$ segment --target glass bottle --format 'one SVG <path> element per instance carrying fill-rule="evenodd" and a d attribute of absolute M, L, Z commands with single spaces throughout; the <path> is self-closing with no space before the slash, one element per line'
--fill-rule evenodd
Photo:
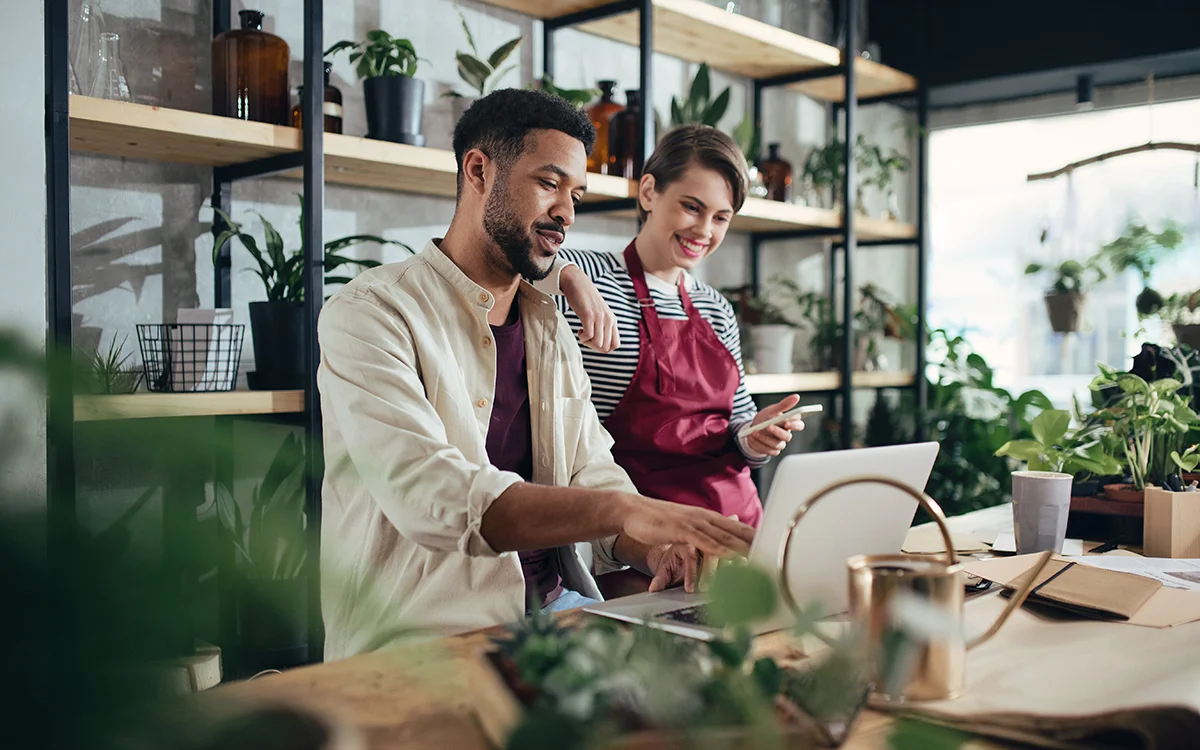
<path fill-rule="evenodd" d="M 212 40 L 213 114 L 280 125 L 289 125 L 291 111 L 288 84 L 289 47 L 283 39 L 262 30 L 263 12 L 254 10 L 239 10 L 241 28 L 224 32 Z"/>
<path fill-rule="evenodd" d="M 324 122 L 324 132 L 341 134 L 343 130 L 343 101 L 342 92 L 330 83 L 332 67 L 332 62 L 324 62 L 324 98 L 323 102 Z M 302 106 L 304 88 L 302 84 L 298 89 L 299 99 L 291 112 L 291 122 L 294 128 L 303 128 Z"/>
<path fill-rule="evenodd" d="M 609 174 L 622 176 L 628 179 L 639 179 L 640 175 L 635 167 L 641 149 L 640 140 L 640 121 L 642 117 L 641 90 L 626 90 L 626 107 L 611 118 L 609 132 Z"/>
<path fill-rule="evenodd" d="M 119 35 L 110 31 L 100 34 L 100 45 L 98 59 L 90 88 L 91 95 L 101 98 L 125 101 L 132 101 L 119 52 Z"/>
<path fill-rule="evenodd" d="M 84 2 L 81 6 L 74 44 L 70 61 L 78 89 L 77 93 L 88 96 L 94 95 L 91 89 L 99 63 L 100 47 L 100 36 L 103 31 L 103 21 L 98 9 L 91 3 Z"/>
<path fill-rule="evenodd" d="M 779 153 L 780 143 L 769 143 L 768 148 L 768 158 L 762 162 L 761 169 L 767 188 L 767 199 L 772 200 L 786 202 L 790 201 L 792 192 L 793 170 L 791 163 L 782 158 Z"/>
<path fill-rule="evenodd" d="M 625 109 L 613 99 L 616 81 L 611 80 L 602 80 L 597 82 L 602 92 L 600 100 L 589 107 L 587 111 L 590 120 L 596 131 L 596 138 L 594 147 L 588 159 L 588 171 L 595 173 L 609 174 L 609 154 L 610 148 L 609 133 L 610 123 L 614 115 Z"/>

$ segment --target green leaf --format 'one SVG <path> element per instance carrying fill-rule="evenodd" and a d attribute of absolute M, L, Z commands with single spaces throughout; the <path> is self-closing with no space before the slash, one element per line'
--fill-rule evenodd
<path fill-rule="evenodd" d="M 762 691 L 765 696 L 774 696 L 778 694 L 782 685 L 782 671 L 774 659 L 765 657 L 756 660 L 752 669 L 752 677 Z"/>
<path fill-rule="evenodd" d="M 460 52 L 456 56 L 460 76 L 464 81 L 483 94 L 487 80 L 493 71 L 486 64 L 471 56 Z"/>
<path fill-rule="evenodd" d="M 354 278 L 347 276 L 330 276 L 326 275 L 324 281 L 325 285 L 346 284 L 350 283 Z"/>
<path fill-rule="evenodd" d="M 690 103 L 706 103 L 710 95 L 710 80 L 708 67 L 706 63 L 701 63 L 693 80 L 688 97 Z"/>
<path fill-rule="evenodd" d="M 335 54 L 343 50 L 350 49 L 359 49 L 360 45 L 358 42 L 343 40 L 331 46 L 324 52 L 324 56 L 327 57 Z"/>
<path fill-rule="evenodd" d="M 1070 423 L 1070 414 L 1066 410 L 1045 410 L 1033 420 L 1032 429 L 1034 437 L 1044 446 L 1049 447 L 1059 444 L 1065 435 Z"/>
<path fill-rule="evenodd" d="M 1170 457 L 1177 467 L 1186 472 L 1192 472 L 1200 463 L 1200 454 L 1193 454 L 1186 456 L 1181 456 L 1178 451 L 1172 451 Z"/>
<path fill-rule="evenodd" d="M 704 119 L 706 124 L 711 126 L 716 127 L 728 107 L 730 96 L 730 89 L 726 88 L 709 107 Z"/>
<path fill-rule="evenodd" d="M 718 567 L 709 585 L 710 597 L 709 611 L 718 625 L 735 625 L 754 622 L 770 617 L 776 609 L 776 593 L 774 584 L 766 572 L 756 567 L 739 564 L 725 564 Z"/>
<path fill-rule="evenodd" d="M 1013 440 L 1007 442 L 996 451 L 994 455 L 1011 457 L 1027 463 L 1037 460 L 1042 456 L 1044 449 L 1041 443 L 1029 440 Z"/>
<path fill-rule="evenodd" d="M 462 27 L 468 43 L 468 45 L 474 55 L 478 57 L 479 53 L 477 49 L 472 35 L 464 15 L 462 14 L 461 10 L 456 7 L 456 12 L 459 16 Z"/>
<path fill-rule="evenodd" d="M 488 59 L 488 65 L 494 70 L 499 68 L 507 59 L 522 43 L 523 37 L 519 36 L 505 43 L 495 50 Z"/>

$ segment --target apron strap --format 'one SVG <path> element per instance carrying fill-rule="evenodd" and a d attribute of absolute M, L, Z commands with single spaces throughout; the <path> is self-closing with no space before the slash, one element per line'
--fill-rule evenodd
<path fill-rule="evenodd" d="M 633 283 L 641 316 L 645 323 L 647 344 L 649 350 L 653 356 L 656 369 L 658 392 L 663 395 L 675 393 L 675 376 L 660 350 L 664 336 L 654 301 L 647 286 L 644 269 L 636 250 L 635 242 L 631 242 L 624 252 L 627 268 Z"/>

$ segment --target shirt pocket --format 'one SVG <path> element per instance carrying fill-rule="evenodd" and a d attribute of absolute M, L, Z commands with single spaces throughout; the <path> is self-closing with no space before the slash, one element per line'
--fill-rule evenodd
<path fill-rule="evenodd" d="M 584 442 L 585 431 L 584 426 L 590 410 L 590 404 L 587 399 L 564 397 L 557 397 L 555 405 L 555 439 L 558 457 L 556 469 L 556 484 L 569 485 L 574 474 L 577 461 L 587 457 Z"/>

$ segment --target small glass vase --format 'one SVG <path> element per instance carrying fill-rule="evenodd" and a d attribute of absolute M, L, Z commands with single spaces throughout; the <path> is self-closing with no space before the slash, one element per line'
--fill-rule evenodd
<path fill-rule="evenodd" d="M 103 20 L 98 7 L 93 3 L 84 2 L 81 6 L 75 31 L 75 38 L 69 63 L 72 69 L 75 82 L 75 93 L 89 96 L 93 95 L 92 87 L 99 64 Z"/>
<path fill-rule="evenodd" d="M 890 188 L 887 193 L 886 203 L 886 207 L 882 214 L 882 218 L 893 221 L 898 221 L 900 218 L 900 214 L 898 198 L 896 191 Z"/>
<path fill-rule="evenodd" d="M 124 101 L 132 101 L 119 51 L 119 35 L 110 31 L 100 34 L 100 47 L 97 65 L 92 81 L 90 95 L 101 98 Z"/>
<path fill-rule="evenodd" d="M 755 164 L 748 167 L 749 193 L 750 197 L 765 198 L 768 194 L 768 188 L 761 172 Z"/>

